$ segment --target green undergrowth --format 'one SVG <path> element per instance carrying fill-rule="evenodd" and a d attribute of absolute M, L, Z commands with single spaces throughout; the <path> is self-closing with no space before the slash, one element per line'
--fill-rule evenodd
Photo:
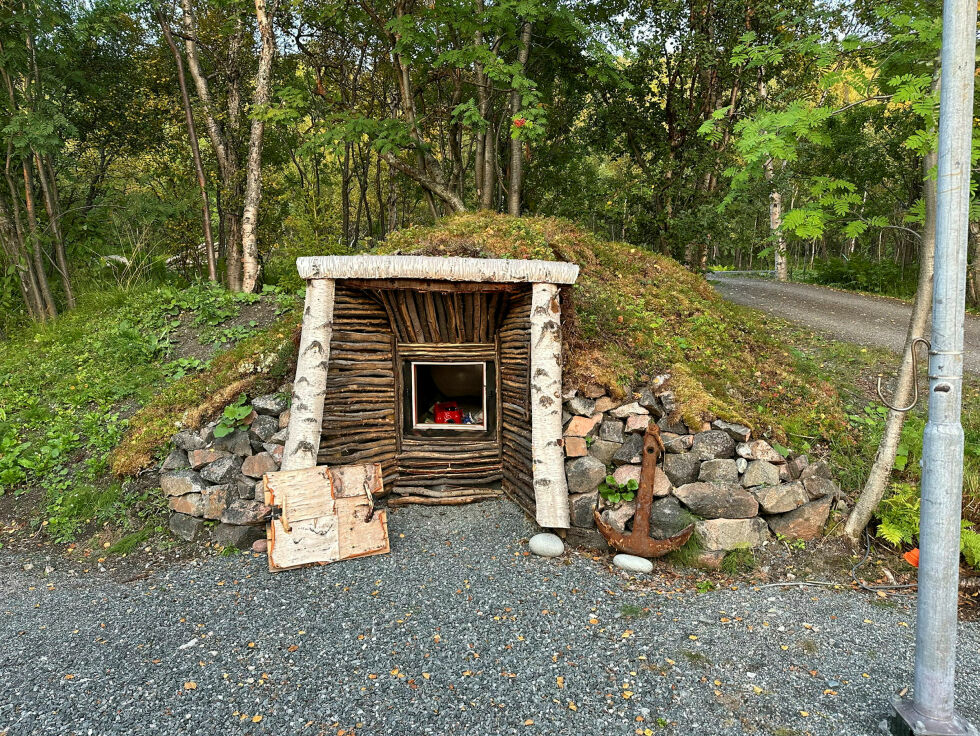
<path fill-rule="evenodd" d="M 783 325 L 777 325 L 780 335 L 797 358 L 801 373 L 833 384 L 841 397 L 849 430 L 855 442 L 830 444 L 830 458 L 840 485 L 849 496 L 856 497 L 867 478 L 883 433 L 888 411 L 877 397 L 875 389 L 877 378 L 881 374 L 886 385 L 899 366 L 898 357 L 883 350 L 866 348 L 839 342 Z M 923 434 L 927 420 L 926 399 L 922 389 L 926 384 L 925 366 L 919 368 L 920 402 L 906 417 L 888 491 L 876 514 L 872 530 L 878 539 L 897 548 L 917 546 Z M 980 569 L 980 420 L 980 377 L 967 373 L 964 380 L 962 422 L 965 440 L 964 466 L 962 550 L 966 563 Z M 797 435 L 797 444 L 806 443 L 808 438 Z"/>
<path fill-rule="evenodd" d="M 46 323 L 22 327 L 4 339 L 0 356 L 0 496 L 31 496 L 32 524 L 42 526 L 54 541 L 72 541 L 86 525 L 114 521 L 123 533 L 128 523 L 141 532 L 157 509 L 156 496 L 128 480 L 113 480 L 108 470 L 117 464 L 132 472 L 150 462 L 161 445 L 163 432 L 173 433 L 175 420 L 160 407 L 168 400 L 180 402 L 179 411 L 214 387 L 226 385 L 233 370 L 239 370 L 243 357 L 288 342 L 296 317 L 265 331 L 247 325 L 233 337 L 219 332 L 236 320 L 243 306 L 263 298 L 274 302 L 276 311 L 292 310 L 293 297 L 273 289 L 265 296 L 233 294 L 211 284 L 184 286 L 160 285 L 128 290 L 102 290 L 82 294 L 76 309 Z M 180 355 L 187 332 L 193 332 L 195 345 L 241 340 L 235 348 L 213 360 Z M 143 421 L 128 417 L 142 405 L 156 407 L 156 423 L 139 432 L 135 446 L 128 431 Z M 171 421 L 164 429 L 163 417 Z"/>
<path fill-rule="evenodd" d="M 378 249 L 382 253 L 533 259 L 570 261 L 581 266 L 578 282 L 564 293 L 566 358 L 566 383 L 575 388 L 597 383 L 622 398 L 657 374 L 669 373 L 686 422 L 693 427 L 715 417 L 751 424 L 758 434 L 785 441 L 787 427 L 807 427 L 807 433 L 846 443 L 846 422 L 835 391 L 829 384 L 799 375 L 794 357 L 773 337 L 766 319 L 720 299 L 706 280 L 665 256 L 623 243 L 606 242 L 562 219 L 530 217 L 518 218 L 479 212 L 447 218 L 432 227 L 411 228 L 394 234 Z"/>

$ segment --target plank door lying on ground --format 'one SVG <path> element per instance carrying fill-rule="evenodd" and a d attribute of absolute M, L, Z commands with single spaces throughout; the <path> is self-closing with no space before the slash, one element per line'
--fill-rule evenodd
<path fill-rule="evenodd" d="M 324 564 L 350 558 L 390 552 L 385 510 L 374 510 L 373 499 L 382 491 L 382 471 L 379 463 L 365 465 L 326 466 L 271 473 L 264 475 L 265 503 L 282 509 L 281 517 L 274 520 L 267 526 L 269 567 L 272 572 L 314 564 Z"/>

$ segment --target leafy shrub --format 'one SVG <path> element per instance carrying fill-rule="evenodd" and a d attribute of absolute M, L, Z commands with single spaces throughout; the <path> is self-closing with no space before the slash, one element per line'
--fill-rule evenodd
<path fill-rule="evenodd" d="M 849 259 L 833 258 L 815 263 L 813 269 L 795 272 L 794 277 L 802 281 L 845 289 L 902 297 L 911 297 L 915 294 L 917 278 L 917 267 L 904 267 L 889 260 L 875 261 L 861 255 L 855 255 Z"/>
<path fill-rule="evenodd" d="M 214 436 L 220 438 L 226 436 L 245 426 L 243 422 L 252 412 L 252 406 L 248 404 L 246 395 L 243 392 L 235 401 L 225 407 L 218 423 L 214 430 Z"/>

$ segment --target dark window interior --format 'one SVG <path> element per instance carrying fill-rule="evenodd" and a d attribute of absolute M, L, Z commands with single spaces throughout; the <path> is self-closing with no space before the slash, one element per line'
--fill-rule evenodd
<path fill-rule="evenodd" d="M 493 362 L 436 362 L 412 361 L 405 364 L 404 384 L 405 412 L 405 433 L 433 436 L 447 436 L 486 437 L 494 431 L 496 418 L 495 373 Z"/>

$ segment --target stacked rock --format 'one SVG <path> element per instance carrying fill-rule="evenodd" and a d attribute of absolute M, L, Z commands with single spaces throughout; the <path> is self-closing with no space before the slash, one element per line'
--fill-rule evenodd
<path fill-rule="evenodd" d="M 809 464 L 806 455 L 784 457 L 763 439 L 752 439 L 750 427 L 719 420 L 691 430 L 678 416 L 676 400 L 670 391 L 657 391 L 667 377 L 658 377 L 654 384 L 627 401 L 615 401 L 599 389 L 565 395 L 564 442 L 572 528 L 567 537 L 572 544 L 602 548 L 606 543 L 595 527 L 593 510 L 598 507 L 604 520 L 619 531 L 627 529 L 635 512 L 635 500 L 610 503 L 600 496 L 598 487 L 610 473 L 620 487 L 632 480 L 639 480 L 643 434 L 651 421 L 658 423 L 665 446 L 662 473 L 658 473 L 651 513 L 651 536 L 662 539 L 674 536 L 693 522 L 708 565 L 717 563 L 727 550 L 763 546 L 773 532 L 781 538 L 810 540 L 819 537 L 840 492 L 825 461 Z"/>
<path fill-rule="evenodd" d="M 173 448 L 161 466 L 160 486 L 167 498 L 171 512 L 168 526 L 175 535 L 188 541 L 197 541 L 209 533 L 212 544 L 248 548 L 254 540 L 264 537 L 264 493 L 262 479 L 264 473 L 278 471 L 281 462 L 289 416 L 289 388 L 285 387 L 278 393 L 255 397 L 251 402 L 253 412 L 232 431 L 220 437 L 214 435 L 219 422 L 212 422 L 198 431 L 182 430 L 172 440 Z"/>

